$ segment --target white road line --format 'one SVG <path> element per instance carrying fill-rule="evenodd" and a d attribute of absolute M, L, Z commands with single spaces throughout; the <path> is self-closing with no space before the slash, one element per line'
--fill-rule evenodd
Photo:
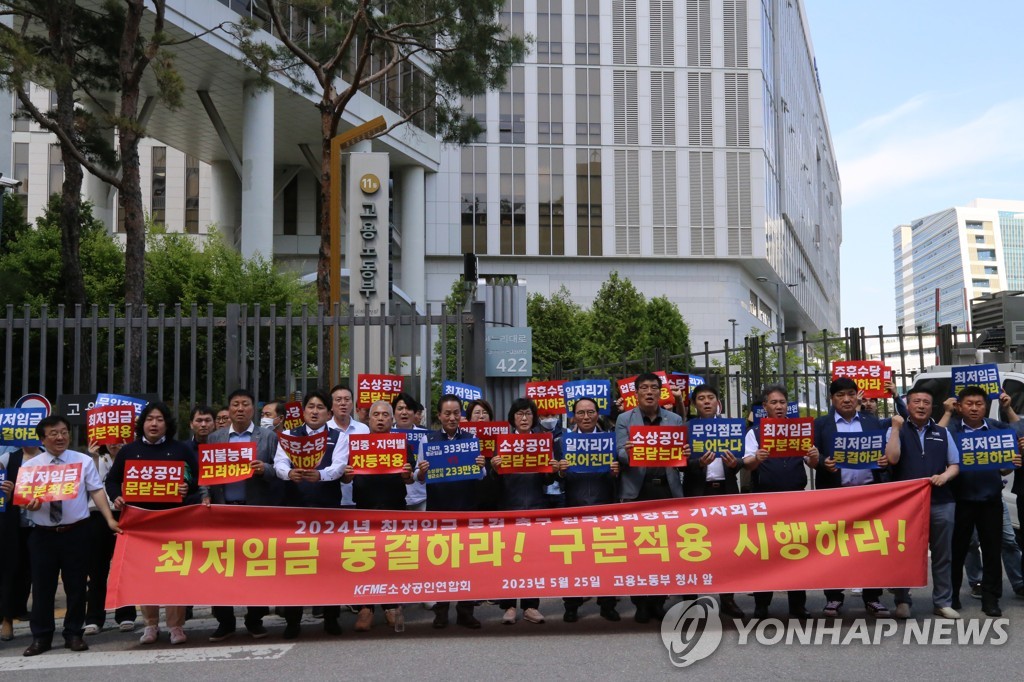
<path fill-rule="evenodd" d="M 49 652 L 31 658 L 17 657 L 0 657 L 0 666 L 5 672 L 56 669 L 184 663 L 251 661 L 280 659 L 294 647 L 294 643 L 283 644 L 184 648 L 157 650 L 137 650 L 114 652 L 96 652 L 64 653 Z"/>

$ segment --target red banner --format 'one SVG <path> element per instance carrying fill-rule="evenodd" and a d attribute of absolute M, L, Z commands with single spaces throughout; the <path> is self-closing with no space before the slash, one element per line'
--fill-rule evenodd
<path fill-rule="evenodd" d="M 355 474 L 395 474 L 402 473 L 407 462 L 407 439 L 405 433 L 373 433 L 369 434 L 353 434 L 349 436 L 349 459 L 348 463 L 353 469 Z"/>
<path fill-rule="evenodd" d="M 303 425 L 304 423 L 302 403 L 298 401 L 285 403 L 285 416 L 283 424 L 283 430 L 290 431 Z M 326 407 L 330 408 L 330 404 Z"/>
<path fill-rule="evenodd" d="M 496 450 L 496 436 L 499 434 L 506 434 L 510 433 L 510 425 L 506 422 L 464 422 L 460 424 L 460 429 L 477 437 L 480 443 L 480 449 L 485 458 L 491 459 L 494 455 Z"/>
<path fill-rule="evenodd" d="M 185 463 L 150 460 L 127 460 L 125 464 L 122 486 L 122 496 L 126 502 L 181 502 L 180 485 L 185 481 Z"/>
<path fill-rule="evenodd" d="M 531 433 L 529 434 L 500 434 L 496 436 L 496 453 L 500 458 L 499 474 L 552 473 L 553 445 L 553 438 L 551 433 Z"/>
<path fill-rule="evenodd" d="M 295 436 L 284 433 L 278 434 L 278 442 L 291 461 L 293 468 L 298 469 L 311 470 L 317 468 L 326 452 L 328 441 L 328 434 L 326 430 L 324 432 L 311 436 Z"/>
<path fill-rule="evenodd" d="M 832 368 L 832 379 L 847 377 L 855 381 L 859 390 L 864 391 L 864 398 L 885 398 L 889 395 L 884 386 L 886 382 L 891 380 L 891 369 L 879 361 L 865 360 L 867 361 L 834 361 Z"/>
<path fill-rule="evenodd" d="M 199 444 L 199 472 L 198 483 L 202 486 L 225 484 L 240 481 L 252 476 L 252 463 L 256 458 L 256 448 L 255 443 L 247 442 L 235 442 L 218 444 Z"/>
<path fill-rule="evenodd" d="M 107 406 L 105 407 L 95 407 L 87 410 L 87 443 L 99 445 L 121 444 L 133 441 L 136 419 L 136 412 L 132 406 Z"/>
<path fill-rule="evenodd" d="M 810 417 L 802 418 L 762 418 L 759 423 L 760 437 L 760 446 L 768 452 L 770 457 L 777 458 L 800 456 L 804 457 L 813 445 L 813 425 L 814 419 Z"/>
<path fill-rule="evenodd" d="M 635 426 L 630 426 L 629 436 L 632 446 L 629 457 L 629 466 L 634 467 L 679 467 L 687 465 L 688 459 L 684 453 L 684 448 L 687 443 L 687 432 L 683 426 Z"/>
<path fill-rule="evenodd" d="M 377 374 L 359 374 L 357 386 L 356 406 L 360 408 L 369 408 L 375 402 L 382 400 L 391 403 L 403 389 L 403 377 L 399 375 Z"/>
<path fill-rule="evenodd" d="M 813 491 L 673 499 L 557 510 L 448 513 L 194 505 L 158 512 L 127 508 L 119 521 L 124 534 L 117 539 L 105 608 L 136 604 L 251 604 L 254 593 L 272 595 L 277 606 L 295 606 L 322 603 L 367 604 L 533 597 L 542 598 L 839 589 L 855 584 L 867 588 L 926 586 L 930 483 L 925 480 Z"/>
<path fill-rule="evenodd" d="M 23 506 L 35 499 L 40 499 L 43 503 L 77 498 L 82 478 L 83 466 L 81 462 L 72 464 L 31 466 L 23 466 L 19 468 L 13 495 L 13 504 Z"/>
<path fill-rule="evenodd" d="M 526 382 L 526 396 L 536 403 L 539 416 L 560 415 L 565 413 L 564 380 L 554 380 L 542 382 Z"/>

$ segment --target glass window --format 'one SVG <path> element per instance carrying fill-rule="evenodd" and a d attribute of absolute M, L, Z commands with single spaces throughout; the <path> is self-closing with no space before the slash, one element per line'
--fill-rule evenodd
<path fill-rule="evenodd" d="M 14 179 L 20 181 L 21 185 L 14 191 L 21 195 L 27 195 L 29 190 L 29 143 L 14 143 L 13 148 L 14 155 L 13 162 L 14 163 L 13 174 Z"/>
<path fill-rule="evenodd" d="M 199 234 L 199 162 L 197 158 L 190 156 L 186 156 L 185 171 L 185 217 L 184 224 L 185 232 L 192 234 Z"/>
<path fill-rule="evenodd" d="M 283 219 L 282 232 L 285 235 L 297 235 L 298 211 L 298 176 L 296 175 L 284 189 L 282 199 L 282 215 Z"/>
<path fill-rule="evenodd" d="M 564 194 L 563 155 L 562 148 L 540 148 L 538 172 L 539 190 L 538 208 L 539 218 L 539 254 L 544 255 L 564 255 Z"/>
<path fill-rule="evenodd" d="M 166 225 L 166 147 L 156 145 L 152 150 L 151 190 L 151 219 L 154 224 Z"/>
<path fill-rule="evenodd" d="M 48 159 L 48 195 L 52 195 L 56 193 L 61 193 L 64 176 L 64 169 L 60 144 L 52 144 L 49 146 Z"/>
<path fill-rule="evenodd" d="M 487 253 L 487 190 L 486 186 L 487 176 L 487 146 L 468 146 L 461 149 L 461 244 L 463 253 Z"/>
<path fill-rule="evenodd" d="M 15 132 L 28 132 L 30 129 L 30 120 L 27 112 L 24 108 L 20 99 L 14 94 L 14 115 L 12 123 L 12 130 Z"/>
<path fill-rule="evenodd" d="M 577 209 L 577 254 L 581 256 L 603 256 L 601 162 L 601 150 L 596 148 L 577 148 L 576 153 Z"/>
<path fill-rule="evenodd" d="M 983 230 L 983 223 L 978 221 L 966 221 L 966 229 L 971 230 Z"/>

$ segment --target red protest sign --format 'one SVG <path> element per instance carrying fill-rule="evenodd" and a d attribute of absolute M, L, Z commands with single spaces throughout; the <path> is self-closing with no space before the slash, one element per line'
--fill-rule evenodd
<path fill-rule="evenodd" d="M 324 432 L 310 436 L 296 436 L 285 433 L 278 434 L 278 443 L 288 456 L 294 469 L 315 470 L 319 465 L 326 452 L 328 441 L 328 434 L 326 430 Z"/>
<path fill-rule="evenodd" d="M 372 433 L 370 434 L 354 434 L 349 436 L 349 464 L 353 469 L 353 473 L 360 475 L 387 474 L 401 474 L 407 461 L 407 439 L 404 433 Z"/>
<path fill-rule="evenodd" d="M 290 431 L 304 424 L 302 403 L 298 401 L 285 403 L 285 416 L 283 424 L 283 430 Z"/>
<path fill-rule="evenodd" d="M 847 377 L 855 381 L 859 390 L 864 391 L 864 398 L 883 398 L 888 397 L 888 393 L 885 389 L 885 382 L 891 380 L 891 369 L 879 361 L 863 360 L 861 361 L 834 361 L 832 368 L 832 379 Z"/>
<path fill-rule="evenodd" d="M 775 458 L 805 456 L 813 444 L 813 425 L 814 419 L 810 417 L 802 418 L 762 418 L 759 423 L 760 441 L 760 446 L 769 452 L 769 456 Z"/>
<path fill-rule="evenodd" d="M 672 467 L 687 466 L 688 460 L 684 449 L 687 444 L 687 433 L 683 426 L 635 426 L 630 426 L 629 438 L 632 446 L 629 456 L 629 467 Z"/>
<path fill-rule="evenodd" d="M 671 373 L 667 375 L 667 382 L 670 389 L 680 391 L 683 397 L 684 408 L 688 410 L 690 405 L 690 399 L 689 374 Z"/>
<path fill-rule="evenodd" d="M 129 460 L 125 462 L 124 476 L 122 484 L 122 496 L 126 502 L 180 502 L 182 498 L 180 487 L 185 478 L 185 462 L 169 462 L 150 460 Z"/>
<path fill-rule="evenodd" d="M 299 606 L 324 600 L 324 585 L 330 585 L 331 600 L 357 605 L 493 599 L 526 594 L 540 598 L 583 597 L 827 589 L 852 576 L 862 588 L 927 585 L 930 482 L 919 480 L 875 485 L 868 496 L 857 487 L 807 491 L 670 499 L 559 510 L 488 512 L 484 521 L 479 512 L 426 512 L 234 506 L 187 506 L 162 512 L 128 508 L 121 518 L 105 606 L 109 609 L 131 604 L 202 603 L 243 606 L 252 602 L 254 593 L 271 594 L 280 606 Z M 402 529 L 401 551 L 396 550 L 396 528 Z"/>
<path fill-rule="evenodd" d="M 363 408 L 369 408 L 375 402 L 382 400 L 392 402 L 403 389 L 403 377 L 398 375 L 378 374 L 359 374 L 357 384 L 356 407 Z"/>
<path fill-rule="evenodd" d="M 81 482 L 83 465 L 79 462 L 74 464 L 30 466 L 19 467 L 12 501 L 16 505 L 26 505 L 34 499 L 40 499 L 43 503 L 75 499 L 78 495 Z"/>
<path fill-rule="evenodd" d="M 484 457 L 489 459 L 494 456 L 496 449 L 496 436 L 500 434 L 506 434 L 510 433 L 510 425 L 506 422 L 484 422 L 464 422 L 460 424 L 460 429 L 477 437 L 480 444 L 480 450 Z"/>
<path fill-rule="evenodd" d="M 539 416 L 560 415 L 565 413 L 564 380 L 553 380 L 541 382 L 526 382 L 526 397 L 530 398 L 537 406 Z"/>
<path fill-rule="evenodd" d="M 136 412 L 133 406 L 116 405 L 116 406 L 95 407 L 87 410 L 87 441 L 91 444 L 99 445 L 120 444 L 129 442 L 133 440 L 136 420 Z"/>
<path fill-rule="evenodd" d="M 552 433 L 531 433 L 529 434 L 496 434 L 496 455 L 500 456 L 500 466 L 498 470 L 500 474 L 544 473 L 552 473 L 553 443 Z"/>
<path fill-rule="evenodd" d="M 199 444 L 199 485 L 214 485 L 225 484 L 240 481 L 252 476 L 252 463 L 256 458 L 256 448 L 253 442 L 235 442 L 218 444 Z"/>

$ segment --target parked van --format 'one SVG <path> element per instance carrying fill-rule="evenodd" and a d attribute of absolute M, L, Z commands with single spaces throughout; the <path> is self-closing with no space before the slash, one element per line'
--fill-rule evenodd
<path fill-rule="evenodd" d="M 944 414 L 943 402 L 952 396 L 952 365 L 930 367 L 914 377 L 913 387 L 923 386 L 933 396 L 933 417 L 937 422 Z M 1024 363 L 998 363 L 999 375 L 1004 392 L 1010 396 L 1012 409 L 1024 420 Z M 1004 478 L 1003 496 L 1009 507 L 1011 521 L 1015 529 L 1019 528 L 1016 496 L 1011 491 L 1014 473 Z M 1006 421 L 1000 414 L 1000 404 L 993 399 L 988 417 L 997 420 Z"/>

